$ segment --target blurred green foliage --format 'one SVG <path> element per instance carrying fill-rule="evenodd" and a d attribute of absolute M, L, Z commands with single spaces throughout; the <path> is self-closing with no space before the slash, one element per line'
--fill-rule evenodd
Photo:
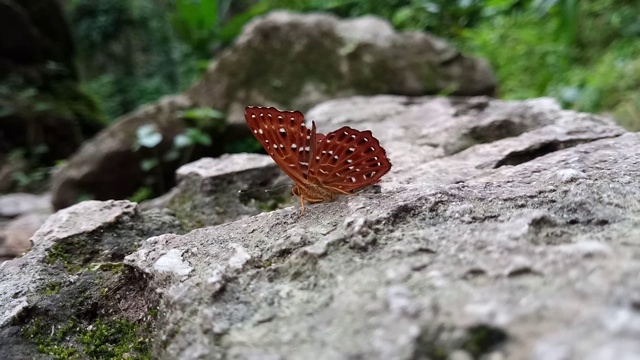
<path fill-rule="evenodd" d="M 387 18 L 397 29 L 429 31 L 452 42 L 471 55 L 487 58 L 493 66 L 499 80 L 501 98 L 520 99 L 542 96 L 555 96 L 565 107 L 584 111 L 613 113 L 628 128 L 640 131 L 640 8 L 636 0 L 319 0 L 150 0 L 97 2 L 90 0 L 70 0 L 69 7 L 80 50 L 82 75 L 86 78 L 85 89 L 97 96 L 106 112 L 113 118 L 164 94 L 182 91 L 198 78 L 216 52 L 228 45 L 251 18 L 274 9 L 286 9 L 303 12 L 324 11 L 343 17 L 352 17 L 370 14 Z"/>

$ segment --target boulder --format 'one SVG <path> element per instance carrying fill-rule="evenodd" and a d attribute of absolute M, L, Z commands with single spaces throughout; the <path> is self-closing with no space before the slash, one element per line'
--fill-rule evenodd
<path fill-rule="evenodd" d="M 199 224 L 180 221 L 161 209 L 145 210 L 127 201 L 82 203 L 53 215 L 33 238 L 34 248 L 23 257 L 5 263 L 0 271 L 0 342 L 6 354 L 69 353 L 89 357 L 102 348 L 106 357 L 133 356 L 179 359 L 499 359 L 636 359 L 640 349 L 640 288 L 636 277 L 640 268 L 640 134 L 626 132 L 606 118 L 563 110 L 551 100 L 501 101 L 484 98 L 448 98 L 384 96 L 340 99 L 317 106 L 308 113 L 322 132 L 347 124 L 359 129 L 373 129 L 394 166 L 375 188 L 328 203 L 310 205 L 302 217 L 296 205 L 251 216 L 247 213 L 212 220 L 229 222 L 193 230 Z M 185 167 L 182 175 L 194 192 L 209 191 L 188 210 L 208 217 L 202 208 L 215 204 L 212 199 L 229 199 L 250 182 L 249 177 L 270 178 L 273 165 L 261 157 L 228 158 L 228 168 L 208 160 Z M 96 336 L 96 329 L 115 329 L 119 336 Z"/>
<path fill-rule="evenodd" d="M 0 262 L 22 254 L 31 248 L 30 238 L 46 220 L 53 210 L 50 203 L 50 198 L 49 194 L 38 195 L 23 193 L 14 193 L 0 196 Z"/>
<path fill-rule="evenodd" d="M 162 137 L 162 141 L 158 146 L 158 154 L 170 148 L 174 137 L 185 129 L 186 124 L 179 114 L 180 111 L 189 108 L 192 104 L 190 100 L 183 96 L 169 96 L 162 99 L 157 103 L 123 116 L 112 125 L 104 129 L 95 137 L 84 144 L 52 178 L 52 204 L 57 210 L 77 203 L 84 195 L 99 200 L 116 199 L 128 196 L 143 185 L 144 175 L 141 165 L 145 155 L 154 156 L 134 150 L 137 129 L 145 125 L 152 125 Z M 171 168 L 165 168 L 163 176 L 173 177 Z"/>
<path fill-rule="evenodd" d="M 137 322 L 147 321 L 154 316 L 151 310 L 157 306 L 157 296 L 140 286 L 139 279 L 121 266 L 124 256 L 139 247 L 140 243 L 150 236 L 182 232 L 178 222 L 165 211 L 154 210 L 140 211 L 137 204 L 124 201 L 86 201 L 58 212 L 50 217 L 32 238 L 33 248 L 23 257 L 2 263 L 0 269 L 0 345 L 6 359 L 67 358 L 78 351 L 74 348 L 80 346 L 85 357 L 127 358 L 149 347 L 149 328 L 135 326 Z M 119 343 L 126 335 L 136 337 L 118 348 L 113 348 L 114 333 Z M 55 339 L 66 338 L 73 334 L 74 345 L 59 345 Z"/>
<path fill-rule="evenodd" d="M 284 109 L 306 110 L 324 101 L 338 97 L 357 94 L 380 94 L 424 95 L 445 92 L 462 95 L 489 95 L 495 93 L 496 81 L 489 66 L 485 61 L 465 56 L 442 40 L 421 32 L 396 32 L 388 22 L 372 16 L 343 20 L 328 14 L 300 14 L 277 11 L 251 21 L 235 43 L 216 59 L 202 79 L 183 95 L 166 98 L 139 111 L 123 116 L 81 148 L 53 178 L 53 204 L 58 209 L 69 206 L 87 194 L 98 200 L 128 197 L 143 184 L 144 175 L 140 169 L 140 156 L 131 150 L 137 128 L 143 124 L 162 123 L 160 131 L 168 141 L 176 134 L 176 129 L 185 129 L 185 121 L 176 114 L 190 108 L 209 107 L 226 113 L 225 129 L 215 128 L 211 134 L 216 148 L 192 154 L 191 158 L 220 155 L 226 144 L 251 136 L 244 122 L 243 113 L 246 105 L 274 105 Z M 172 174 L 180 164 L 168 161 L 163 166 L 166 184 L 173 184 Z"/>
<path fill-rule="evenodd" d="M 186 228 L 195 228 L 220 224 L 257 214 L 263 211 L 276 209 L 284 204 L 289 205 L 291 194 L 288 178 L 284 175 L 269 156 L 257 154 L 225 154 L 218 158 L 203 158 L 179 168 L 176 173 L 177 185 L 173 190 L 158 198 L 141 203 L 141 208 L 168 208 Z M 285 186 L 276 186 L 282 182 Z"/>
<path fill-rule="evenodd" d="M 486 61 L 465 56 L 445 41 L 423 32 L 398 32 L 386 21 L 374 16 L 367 16 L 351 19 L 343 19 L 327 14 L 301 14 L 284 11 L 274 11 L 249 23 L 234 44 L 219 56 L 202 79 L 187 92 L 195 104 L 226 110 L 230 123 L 243 123 L 243 112 L 246 105 L 274 106 L 283 109 L 296 109 L 304 112 L 313 106 L 330 99 L 352 95 L 393 94 L 416 96 L 444 92 L 457 95 L 494 95 L 496 88 L 496 81 L 491 69 Z"/>

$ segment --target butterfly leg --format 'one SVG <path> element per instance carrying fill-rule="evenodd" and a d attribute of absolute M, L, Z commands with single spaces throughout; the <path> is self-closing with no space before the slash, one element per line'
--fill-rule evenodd
<path fill-rule="evenodd" d="M 301 211 L 300 216 L 303 216 L 305 211 L 304 198 L 303 196 L 300 196 L 301 206 Z"/>

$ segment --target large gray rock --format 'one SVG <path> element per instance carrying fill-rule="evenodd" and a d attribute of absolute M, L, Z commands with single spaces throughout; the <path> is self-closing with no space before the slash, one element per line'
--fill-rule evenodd
<path fill-rule="evenodd" d="M 141 110 L 123 116 L 83 146 L 53 177 L 53 205 L 58 209 L 71 205 L 87 195 L 96 200 L 126 198 L 143 185 L 144 175 L 139 166 L 145 154 L 132 151 L 136 130 L 142 125 L 155 124 L 165 140 L 157 150 L 145 156 L 161 157 L 169 147 L 174 137 L 189 125 L 179 115 L 182 110 L 198 107 L 210 107 L 226 113 L 226 125 L 213 127 L 211 134 L 215 148 L 209 149 L 207 156 L 214 156 L 235 140 L 251 137 L 242 116 L 246 105 L 275 105 L 284 109 L 298 109 L 304 111 L 326 100 L 346 95 L 387 93 L 409 95 L 433 94 L 443 91 L 463 95 L 489 95 L 494 93 L 496 82 L 489 65 L 485 61 L 461 55 L 458 50 L 442 40 L 421 32 L 399 33 L 387 22 L 375 17 L 365 17 L 347 20 L 324 14 L 299 14 L 279 11 L 257 18 L 247 25 L 238 40 L 215 60 L 203 78 L 183 95 L 168 97 Z M 171 175 L 181 163 L 164 161 L 165 183 L 172 183 Z M 203 154 L 193 153 L 195 159 Z"/>
<path fill-rule="evenodd" d="M 171 227 L 155 226 L 144 243 L 138 242 L 143 233 L 122 236 L 128 224 L 175 224 L 167 213 L 144 213 L 128 202 L 94 202 L 57 213 L 34 238 L 35 248 L 24 257 L 4 264 L 0 279 L 0 344 L 35 355 L 36 344 L 74 349 L 77 354 L 87 354 L 86 333 L 102 326 L 90 314 L 134 322 L 154 339 L 150 356 L 169 359 L 588 359 L 638 359 L 640 352 L 640 281 L 640 134 L 625 132 L 605 118 L 562 110 L 549 99 L 507 102 L 487 99 L 383 97 L 345 99 L 322 104 L 309 112 L 322 132 L 347 124 L 360 129 L 370 128 L 386 149 L 394 167 L 376 188 L 329 203 L 310 205 L 303 217 L 294 206 L 250 217 L 239 213 L 239 220 L 178 235 Z M 193 164 L 182 176 L 197 189 L 211 183 L 206 199 L 230 197 L 231 189 L 246 186 L 248 173 L 268 176 L 274 166 L 260 157 L 246 158 L 242 165 L 231 156 L 228 168 L 218 163 L 213 170 Z M 113 240 L 131 238 L 141 246 L 125 258 L 121 275 L 109 276 L 110 271 L 99 271 L 101 283 L 120 300 L 104 301 L 92 290 L 78 311 L 42 290 L 51 279 L 61 282 L 59 293 L 67 298 L 87 287 L 92 269 L 120 265 L 121 257 L 107 261 L 103 251 L 82 251 L 77 245 L 86 242 L 99 249 L 108 249 Z M 72 314 L 81 325 L 58 337 L 49 328 L 59 329 Z M 130 337 L 112 337 L 107 349 L 122 349 Z M 45 314 L 51 317 L 39 333 L 36 320 Z M 202 200 L 189 210 L 199 212 L 212 202 Z M 145 309 L 155 309 L 158 317 L 144 316 Z M 50 269 L 42 261 L 59 258 Z M 79 251 L 77 258 L 65 256 L 69 250 Z M 238 184 L 233 184 L 233 170 L 239 171 Z M 51 246 L 51 242 L 71 245 Z"/>
<path fill-rule="evenodd" d="M 221 224 L 260 213 L 267 210 L 272 210 L 288 202 L 291 195 L 290 186 L 273 186 L 277 183 L 290 182 L 269 156 L 257 154 L 232 154 L 214 158 L 204 158 L 181 167 L 176 171 L 177 186 L 170 192 L 156 199 L 141 203 L 142 208 L 169 208 L 186 228 L 194 228 Z"/>
<path fill-rule="evenodd" d="M 58 212 L 50 217 L 32 238 L 33 248 L 23 257 L 0 264 L 0 346 L 6 359 L 65 358 L 75 353 L 96 357 L 122 358 L 125 351 L 134 357 L 149 346 L 149 328 L 137 325 L 148 320 L 157 305 L 157 296 L 147 290 L 143 280 L 122 267 L 123 257 L 137 248 L 149 236 L 182 231 L 177 220 L 162 210 L 139 211 L 137 204 L 126 201 L 86 201 Z M 118 346 L 127 336 L 141 337 L 136 341 Z"/>
<path fill-rule="evenodd" d="M 342 96 L 383 94 L 416 95 L 436 94 L 443 91 L 457 95 L 494 95 L 497 82 L 487 61 L 465 56 L 445 41 L 422 32 L 396 32 L 388 21 L 372 16 L 344 20 L 330 14 L 301 14 L 282 11 L 275 11 L 251 21 L 235 43 L 221 55 L 204 76 L 187 94 L 198 104 L 225 110 L 231 123 L 242 123 L 245 105 L 271 105 L 279 108 L 305 111 L 321 102 Z"/>

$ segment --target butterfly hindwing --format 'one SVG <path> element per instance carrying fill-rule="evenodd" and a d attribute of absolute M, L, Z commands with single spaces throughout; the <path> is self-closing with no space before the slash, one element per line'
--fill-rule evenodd
<path fill-rule="evenodd" d="M 346 126 L 328 134 L 318 141 L 313 155 L 316 161 L 313 169 L 310 169 L 309 177 L 312 182 L 315 177 L 319 183 L 328 188 L 334 189 L 339 192 L 353 192 L 378 182 L 380 178 L 390 170 L 391 164 L 386 155 L 385 151 L 380 145 L 378 140 L 372 135 L 371 131 L 359 131 Z"/>

